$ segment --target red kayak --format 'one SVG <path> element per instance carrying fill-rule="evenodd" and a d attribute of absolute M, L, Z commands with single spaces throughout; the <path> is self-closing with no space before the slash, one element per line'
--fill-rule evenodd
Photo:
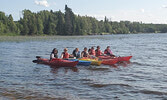
<path fill-rule="evenodd" d="M 102 60 L 102 64 L 107 65 L 113 65 L 117 63 L 118 61 L 118 59 L 104 59 L 106 60 Z"/>
<path fill-rule="evenodd" d="M 33 62 L 39 64 L 43 64 L 57 67 L 75 67 L 78 63 L 78 61 L 71 61 L 55 58 L 57 59 L 52 59 L 52 60 L 41 58 L 37 58 L 37 60 L 33 60 Z"/>
<path fill-rule="evenodd" d="M 112 59 L 114 57 L 108 56 L 98 56 L 98 58 L 103 59 Z"/>
<path fill-rule="evenodd" d="M 128 61 L 133 57 L 131 56 L 121 57 L 117 57 L 105 56 L 99 56 L 99 58 L 103 60 L 110 59 L 117 59 L 119 63 L 120 62 L 124 61 Z"/>
<path fill-rule="evenodd" d="M 131 56 L 128 56 L 124 57 L 117 57 L 118 61 L 120 62 L 124 61 L 128 61 L 133 57 Z"/>

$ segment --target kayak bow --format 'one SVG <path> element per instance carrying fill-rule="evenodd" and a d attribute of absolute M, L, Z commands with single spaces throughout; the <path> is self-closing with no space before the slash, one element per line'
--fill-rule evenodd
<path fill-rule="evenodd" d="M 117 59 L 119 63 L 120 62 L 124 61 L 128 61 L 133 57 L 131 56 L 119 57 L 115 57 L 107 56 L 99 56 L 99 58 L 103 60 L 112 59 Z"/>

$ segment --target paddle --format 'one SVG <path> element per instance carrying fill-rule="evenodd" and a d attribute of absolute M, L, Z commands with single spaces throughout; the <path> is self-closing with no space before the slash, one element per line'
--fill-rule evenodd
<path fill-rule="evenodd" d="M 34 63 L 38 63 L 38 60 L 33 60 L 32 62 Z"/>
<path fill-rule="evenodd" d="M 37 59 L 42 57 L 40 56 L 36 56 Z"/>
<path fill-rule="evenodd" d="M 36 56 L 37 60 L 34 60 L 31 62 L 36 63 L 40 63 L 39 57 L 40 59 L 41 57 L 40 56 Z"/>

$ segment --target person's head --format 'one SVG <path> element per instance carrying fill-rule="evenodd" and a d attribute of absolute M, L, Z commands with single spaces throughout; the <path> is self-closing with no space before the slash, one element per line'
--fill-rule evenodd
<path fill-rule="evenodd" d="M 64 52 L 67 52 L 69 50 L 66 48 L 64 48 Z"/>
<path fill-rule="evenodd" d="M 94 50 L 94 47 L 91 47 L 92 50 Z"/>
<path fill-rule="evenodd" d="M 79 48 L 74 49 L 76 50 L 77 53 L 79 50 Z"/>
<path fill-rule="evenodd" d="M 58 52 L 58 51 L 55 47 L 52 51 L 52 53 L 53 53 L 57 54 Z"/>
<path fill-rule="evenodd" d="M 107 46 L 107 49 L 110 49 L 110 46 Z"/>
<path fill-rule="evenodd" d="M 100 49 L 100 46 L 97 46 L 97 49 Z"/>
<path fill-rule="evenodd" d="M 87 51 L 87 48 L 85 46 L 84 51 Z"/>

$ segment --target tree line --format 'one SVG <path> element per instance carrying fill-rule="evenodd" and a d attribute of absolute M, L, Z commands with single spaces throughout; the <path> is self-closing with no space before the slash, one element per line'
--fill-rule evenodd
<path fill-rule="evenodd" d="M 23 10 L 23 17 L 19 19 L 21 20 L 15 21 L 13 21 L 13 19 L 12 15 L 7 16 L 5 13 L 0 11 L 0 34 L 8 34 L 8 33 L 20 35 L 83 35 L 100 34 L 104 33 L 111 34 L 121 34 L 140 33 L 167 33 L 167 24 L 147 24 L 140 22 L 120 21 L 121 22 L 111 21 L 106 17 L 105 16 L 104 20 L 100 20 L 100 21 L 93 17 L 87 16 L 83 16 L 77 15 L 73 13 L 72 9 L 65 5 L 65 12 L 57 11 L 53 12 L 51 9 L 50 11 L 44 10 L 36 13 L 29 11 L 31 10 Z"/>

